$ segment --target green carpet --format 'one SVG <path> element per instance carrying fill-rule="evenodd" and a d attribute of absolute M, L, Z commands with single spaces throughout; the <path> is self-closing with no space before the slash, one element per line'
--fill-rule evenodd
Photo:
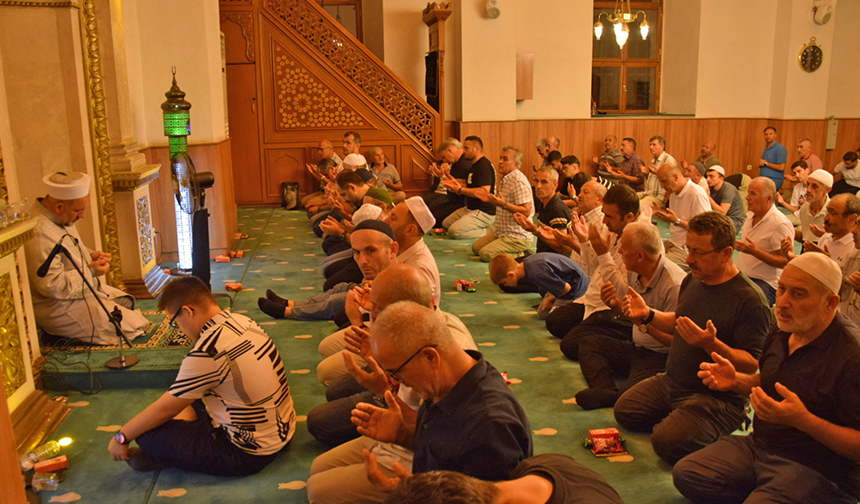
<path fill-rule="evenodd" d="M 486 264 L 471 256 L 470 242 L 428 235 L 425 239 L 433 251 L 443 276 L 442 309 L 461 316 L 487 360 L 516 380 L 511 386 L 527 413 L 532 429 L 555 434 L 534 436 L 535 453 L 558 452 L 568 454 L 606 477 L 628 503 L 662 503 L 685 502 L 672 485 L 670 467 L 655 456 L 646 435 L 624 433 L 633 462 L 623 463 L 595 457 L 580 443 L 590 429 L 616 426 L 611 409 L 587 411 L 565 401 L 586 386 L 577 363 L 565 359 L 542 323 L 535 318 L 533 305 L 539 302 L 538 294 L 505 294 L 489 282 Z M 196 502 L 306 502 L 306 490 L 279 489 L 280 484 L 307 480 L 312 459 L 325 450 L 300 423 L 290 448 L 260 474 L 245 478 L 222 478 L 171 470 L 141 474 L 111 460 L 106 448 L 113 433 L 97 428 L 121 425 L 163 393 L 164 389 L 147 388 L 132 390 L 106 390 L 90 396 L 80 392 L 66 392 L 71 403 L 89 402 L 74 409 L 54 437 L 71 436 L 75 441 L 67 451 L 71 467 L 58 491 L 44 493 L 43 499 L 74 492 L 81 495 L 80 503 L 134 503 L 163 502 L 168 497 L 157 497 L 160 491 L 183 489 L 187 492 L 176 501 Z M 331 322 L 276 321 L 258 311 L 256 301 L 269 287 L 285 297 L 302 298 L 321 291 L 320 263 L 324 255 L 304 213 L 273 208 L 240 208 L 239 213 L 240 230 L 250 236 L 235 247 L 246 251 L 243 259 L 213 264 L 213 291 L 224 292 L 224 283 L 240 281 L 246 289 L 219 302 L 259 321 L 275 341 L 287 368 L 296 410 L 300 416 L 324 400 L 324 388 L 316 381 L 317 345 L 335 329 Z M 129 352 L 140 356 L 142 368 L 155 359 L 160 366 L 178 368 L 184 349 Z M 460 279 L 478 279 L 476 293 L 455 292 L 453 281 Z M 145 309 L 154 310 L 154 300 L 142 303 Z M 138 370 L 123 370 L 131 381 Z"/>

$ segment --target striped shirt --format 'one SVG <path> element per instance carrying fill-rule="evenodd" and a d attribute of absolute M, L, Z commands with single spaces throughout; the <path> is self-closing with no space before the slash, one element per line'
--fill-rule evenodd
<path fill-rule="evenodd" d="M 502 177 L 498 194 L 508 203 L 519 206 L 528 203 L 531 207 L 528 217 L 530 221 L 534 215 L 535 206 L 533 200 L 531 187 L 527 178 L 520 170 L 516 169 Z M 533 240 L 532 234 L 521 227 L 516 221 L 513 213 L 501 207 L 496 211 L 495 230 L 497 237 L 507 236 L 527 241 Z"/>
<path fill-rule="evenodd" d="M 169 392 L 179 399 L 202 399 L 215 426 L 226 430 L 231 441 L 240 449 L 254 455 L 269 455 L 280 451 L 292 437 L 295 431 L 296 416 L 284 367 L 275 344 L 257 323 L 247 317 L 225 310 L 216 315 L 203 326 L 199 340 L 182 361 L 178 375 Z"/>

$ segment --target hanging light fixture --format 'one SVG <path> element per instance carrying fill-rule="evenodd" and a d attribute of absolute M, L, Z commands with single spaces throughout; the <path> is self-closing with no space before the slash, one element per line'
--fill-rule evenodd
<path fill-rule="evenodd" d="M 616 0 L 615 7 L 612 14 L 605 12 L 600 12 L 597 22 L 594 25 L 595 38 L 599 41 L 602 35 L 604 26 L 600 19 L 604 15 L 607 21 L 612 24 L 617 43 L 622 50 L 625 45 L 629 37 L 630 30 L 628 24 L 634 22 L 642 15 L 642 21 L 639 27 L 642 39 L 646 40 L 650 30 L 650 26 L 647 21 L 647 17 L 644 11 L 640 10 L 634 15 L 631 13 L 630 0 Z"/>

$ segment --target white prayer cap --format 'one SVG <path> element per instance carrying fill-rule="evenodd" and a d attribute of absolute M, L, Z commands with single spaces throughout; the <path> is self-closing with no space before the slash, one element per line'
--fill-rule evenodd
<path fill-rule="evenodd" d="M 72 172 L 68 173 L 60 172 L 57 172 L 44 176 L 42 180 L 48 186 L 48 195 L 54 199 L 67 201 L 80 199 L 88 195 L 90 188 L 91 178 L 88 174 L 81 172 Z"/>
<path fill-rule="evenodd" d="M 706 171 L 715 171 L 719 173 L 724 177 L 726 176 L 725 171 L 723 167 L 719 165 L 715 165 L 711 167 Z"/>
<path fill-rule="evenodd" d="M 343 164 L 349 165 L 355 167 L 367 166 L 367 161 L 363 155 L 353 153 L 346 156 L 343 160 Z"/>
<path fill-rule="evenodd" d="M 424 233 L 426 233 L 435 226 L 436 219 L 431 212 L 422 198 L 417 196 L 404 200 L 411 213 Z"/>
<path fill-rule="evenodd" d="M 842 282 L 842 271 L 836 262 L 824 254 L 816 252 L 807 252 L 791 260 L 787 265 L 797 267 L 819 281 L 833 293 L 838 295 Z"/>
<path fill-rule="evenodd" d="M 354 212 L 352 222 L 356 225 L 366 220 L 379 219 L 383 211 L 380 207 L 372 204 L 363 204 L 359 209 Z"/>
<path fill-rule="evenodd" d="M 825 186 L 829 188 L 833 187 L 834 180 L 833 179 L 833 175 L 824 169 L 818 169 L 811 173 L 808 178 L 813 179 L 819 182 Z"/>

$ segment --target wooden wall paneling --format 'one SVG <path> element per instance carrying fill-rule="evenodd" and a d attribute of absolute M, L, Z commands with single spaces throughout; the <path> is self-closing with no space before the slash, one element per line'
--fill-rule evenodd
<path fill-rule="evenodd" d="M 267 146 L 264 150 L 264 204 L 278 204 L 282 201 L 281 190 L 281 182 L 301 182 L 305 176 L 305 157 L 306 151 L 304 147 L 275 147 Z"/>
<path fill-rule="evenodd" d="M 217 144 L 209 144 L 189 146 L 189 154 L 194 162 L 196 171 L 211 171 L 215 176 L 215 186 L 206 192 L 206 208 L 210 210 L 210 257 L 225 253 L 232 246 L 236 225 L 236 208 L 232 190 L 234 182 L 230 161 L 230 141 L 226 140 Z M 152 200 L 151 210 L 154 229 L 158 232 L 157 255 L 156 261 L 176 260 L 177 246 L 173 188 L 170 170 L 169 148 L 165 147 L 151 147 L 143 150 L 148 163 L 161 164 L 161 175 L 150 184 L 150 193 Z"/>
<path fill-rule="evenodd" d="M 408 197 L 421 195 L 429 191 L 432 181 L 432 177 L 423 170 L 433 161 L 424 152 L 420 151 L 409 143 L 405 142 L 398 146 L 400 163 L 397 167 L 404 182 L 404 189 Z"/>
<path fill-rule="evenodd" d="M 253 11 L 249 10 L 221 12 L 220 27 L 225 36 L 225 56 L 227 64 L 255 63 L 256 58 L 256 49 L 255 39 L 256 31 Z"/>
<path fill-rule="evenodd" d="M 232 164 L 237 175 L 235 190 L 235 199 L 238 204 L 260 204 L 264 202 L 262 172 L 260 162 L 259 127 L 259 109 L 256 88 L 256 64 L 227 64 L 228 111 L 230 120 L 230 133 L 232 140 Z"/>
<path fill-rule="evenodd" d="M 839 119 L 836 145 L 835 149 L 826 152 L 826 158 L 822 158 L 825 166 L 831 169 L 842 160 L 842 156 L 847 152 L 852 151 L 856 151 L 860 145 L 860 119 Z"/>

